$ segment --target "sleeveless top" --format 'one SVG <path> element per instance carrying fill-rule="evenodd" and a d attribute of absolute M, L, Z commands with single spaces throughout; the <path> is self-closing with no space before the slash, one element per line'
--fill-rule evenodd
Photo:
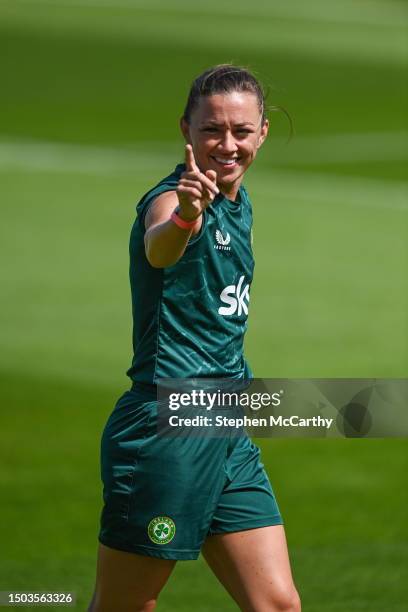
<path fill-rule="evenodd" d="M 134 360 L 126 374 L 137 384 L 155 385 L 160 378 L 193 378 L 197 377 L 250 378 L 252 374 L 243 354 L 243 343 L 247 325 L 248 307 L 254 263 L 251 245 L 252 209 L 246 189 L 241 185 L 235 202 L 227 199 L 221 192 L 204 212 L 201 231 L 190 240 L 182 257 L 175 265 L 162 269 L 153 268 L 146 258 L 144 242 L 146 211 L 153 200 L 161 193 L 175 189 L 185 165 L 180 163 L 172 173 L 145 194 L 137 205 L 137 217 L 132 228 L 130 240 L 130 279 L 132 298 Z"/>

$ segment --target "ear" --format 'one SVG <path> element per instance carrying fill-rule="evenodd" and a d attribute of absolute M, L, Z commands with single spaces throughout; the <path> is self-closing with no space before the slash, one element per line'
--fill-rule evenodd
<path fill-rule="evenodd" d="M 257 148 L 259 149 L 261 147 L 267 136 L 269 128 L 269 122 L 266 118 L 264 122 L 262 125 L 260 133 L 258 140 Z"/>
<path fill-rule="evenodd" d="M 191 144 L 190 132 L 190 128 L 189 125 L 183 116 L 180 120 L 180 128 L 185 140 L 187 144 Z"/>

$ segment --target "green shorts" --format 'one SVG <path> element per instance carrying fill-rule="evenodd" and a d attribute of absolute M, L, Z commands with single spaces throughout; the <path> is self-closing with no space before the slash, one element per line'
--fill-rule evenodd
<path fill-rule="evenodd" d="M 207 536 L 281 524 L 282 520 L 276 500 L 259 455 L 260 451 L 246 435 L 230 435 L 220 438 L 198 437 L 171 438 L 156 435 L 157 401 L 144 401 L 137 392 L 127 391 L 118 401 L 106 424 L 101 440 L 101 470 L 104 504 L 101 515 L 99 541 L 110 548 L 161 558 L 180 560 L 196 559 Z"/>

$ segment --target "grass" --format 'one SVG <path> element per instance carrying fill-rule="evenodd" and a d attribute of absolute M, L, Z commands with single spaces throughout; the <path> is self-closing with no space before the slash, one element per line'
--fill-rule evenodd
<path fill-rule="evenodd" d="M 2 327 L 0 361 L 2 407 L 0 457 L 0 542 L 0 590 L 72 590 L 78 593 L 78 610 L 85 610 L 93 589 L 96 544 L 101 498 L 98 458 L 100 433 L 115 401 L 128 384 L 124 374 L 132 354 L 127 242 L 137 199 L 178 162 L 181 145 L 177 124 L 190 79 L 208 64 L 232 59 L 252 66 L 273 89 L 270 101 L 286 105 L 295 119 L 298 137 L 286 146 L 287 125 L 282 115 L 272 114 L 271 138 L 246 180 L 255 210 L 254 243 L 256 262 L 246 350 L 256 375 L 270 377 L 407 377 L 407 349 L 406 152 L 406 87 L 397 15 L 400 3 L 344 3 L 344 16 L 333 13 L 331 22 L 322 2 L 311 3 L 309 15 L 297 4 L 251 5 L 254 14 L 248 25 L 246 4 L 237 2 L 236 15 L 227 20 L 228 6 L 221 2 L 209 5 L 216 13 L 194 16 L 181 0 L 163 10 L 160 3 L 122 2 L 120 11 L 90 3 L 4 1 L 0 4 L 2 76 L 0 108 L 1 244 Z M 402 612 L 407 595 L 407 500 L 405 481 L 408 454 L 406 440 L 263 440 L 259 444 L 286 523 L 293 569 L 305 612 Z M 203 561 L 179 563 L 159 602 L 158 612 L 236 609 Z"/>

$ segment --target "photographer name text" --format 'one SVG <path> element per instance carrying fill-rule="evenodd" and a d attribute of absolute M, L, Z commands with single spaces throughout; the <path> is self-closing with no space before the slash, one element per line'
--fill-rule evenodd
<path fill-rule="evenodd" d="M 319 415 L 307 418 L 303 418 L 296 415 L 291 415 L 290 417 L 276 416 L 269 415 L 269 418 L 243 416 L 239 418 L 232 418 L 220 415 L 214 417 L 198 415 L 194 417 L 181 417 L 177 415 L 171 415 L 168 420 L 170 427 L 191 427 L 195 428 L 208 427 L 228 427 L 232 428 L 253 427 L 312 427 L 330 429 L 334 419 L 330 418 L 324 418 Z"/>

